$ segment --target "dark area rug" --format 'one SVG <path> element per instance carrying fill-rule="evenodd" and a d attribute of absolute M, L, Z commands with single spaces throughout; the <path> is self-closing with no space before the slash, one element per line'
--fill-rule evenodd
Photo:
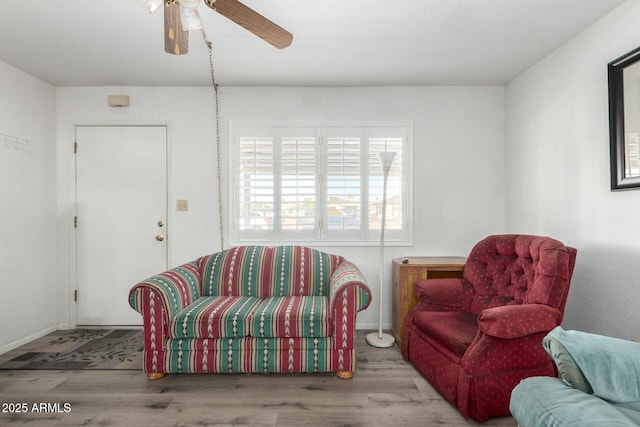
<path fill-rule="evenodd" d="M 4 362 L 0 364 L 0 370 L 96 370 L 125 369 L 142 370 L 142 330 L 132 330 L 77 329 L 75 330 L 63 330 L 57 331 L 31 342 L 0 356 Z"/>

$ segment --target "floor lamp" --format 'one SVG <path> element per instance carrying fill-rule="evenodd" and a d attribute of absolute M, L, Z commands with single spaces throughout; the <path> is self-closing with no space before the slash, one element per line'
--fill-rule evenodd
<path fill-rule="evenodd" d="M 387 182 L 390 169 L 396 153 L 388 151 L 378 153 L 378 157 L 383 169 L 383 186 L 382 215 L 380 241 L 380 257 L 379 264 L 380 268 L 379 287 L 379 328 L 377 333 L 371 333 L 366 336 L 367 343 L 373 346 L 382 348 L 393 346 L 395 340 L 393 336 L 382 332 L 382 325 L 383 303 L 382 295 L 384 278 L 384 240 L 386 213 L 386 200 Z"/>

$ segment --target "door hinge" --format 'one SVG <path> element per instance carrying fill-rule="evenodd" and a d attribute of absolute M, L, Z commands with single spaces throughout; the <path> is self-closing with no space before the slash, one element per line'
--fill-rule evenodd
<path fill-rule="evenodd" d="M 77 154 L 77 149 L 78 145 L 77 142 L 74 142 L 74 154 Z"/>
<path fill-rule="evenodd" d="M 77 228 L 78 221 L 78 217 L 76 216 L 74 216 L 73 224 L 74 228 Z"/>
<path fill-rule="evenodd" d="M 77 302 L 78 300 L 78 291 L 76 290 L 74 290 L 74 302 Z"/>

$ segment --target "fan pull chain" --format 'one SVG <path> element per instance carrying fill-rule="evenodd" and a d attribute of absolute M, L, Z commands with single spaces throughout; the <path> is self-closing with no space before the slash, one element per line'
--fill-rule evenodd
<path fill-rule="evenodd" d="M 218 215 L 220 239 L 220 251 L 224 250 L 224 238 L 223 215 L 222 181 L 221 176 L 221 150 L 220 127 L 219 101 L 218 86 L 215 80 L 212 45 L 211 41 L 207 37 L 203 28 L 201 32 L 208 51 L 211 79 L 212 86 L 214 91 L 215 101 L 215 117 L 216 133 L 217 177 L 218 203 Z"/>

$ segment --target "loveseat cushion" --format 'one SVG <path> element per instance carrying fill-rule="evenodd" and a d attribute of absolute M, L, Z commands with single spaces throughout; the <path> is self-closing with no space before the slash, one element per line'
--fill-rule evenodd
<path fill-rule="evenodd" d="M 261 300 L 255 297 L 221 296 L 217 297 L 201 297 L 181 311 L 170 322 L 170 338 L 206 338 L 239 337 L 249 336 L 251 317 Z"/>
<path fill-rule="evenodd" d="M 337 266 L 345 260 L 341 257 L 325 253 L 311 248 L 299 246 L 239 246 L 199 258 L 197 262 L 201 270 L 202 280 L 201 295 L 206 296 L 237 295 L 251 296 L 264 298 L 276 296 L 305 295 L 317 295 L 328 296 L 330 291 L 331 275 Z"/>
<path fill-rule="evenodd" d="M 329 308 L 329 298 L 320 296 L 291 296 L 287 297 L 273 297 L 264 299 L 256 309 L 252 320 L 251 335 L 255 337 L 325 337 L 330 335 Z"/>

